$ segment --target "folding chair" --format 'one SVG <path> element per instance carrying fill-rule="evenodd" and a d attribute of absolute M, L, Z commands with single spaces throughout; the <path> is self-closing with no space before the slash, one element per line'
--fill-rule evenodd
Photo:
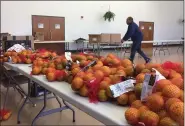
<path fill-rule="evenodd" d="M 179 51 L 179 49 L 182 49 L 182 53 L 184 50 L 184 42 L 180 42 L 180 44 L 177 50 L 177 54 Z"/>
<path fill-rule="evenodd" d="M 93 53 L 96 53 L 96 49 L 97 47 L 95 43 L 91 43 L 87 42 L 87 51 L 91 51 L 91 49 Z"/>
<path fill-rule="evenodd" d="M 7 88 L 5 96 L 5 100 L 3 104 L 3 108 L 5 107 L 9 91 L 10 86 L 11 87 L 15 89 L 13 90 L 17 90 L 18 92 L 21 96 L 21 97 L 25 97 L 26 95 L 26 94 L 20 85 L 28 83 L 28 78 L 23 75 L 20 75 L 16 72 L 11 70 L 7 70 L 1 63 L 0 69 L 1 67 L 0 71 L 1 70 L 0 72 L 2 73 L 1 76 L 1 81 L 0 79 L 2 86 L 5 86 L 3 87 Z M 30 101 L 34 106 L 34 104 L 30 99 Z"/>
<path fill-rule="evenodd" d="M 131 53 L 130 49 L 131 51 L 131 47 L 132 45 L 130 44 L 125 44 L 125 46 L 123 48 L 123 55 L 125 58 L 125 54 L 130 54 Z M 131 46 L 130 46 L 130 45 L 131 45 Z"/>
<path fill-rule="evenodd" d="M 170 52 L 168 46 L 168 42 L 161 42 L 161 44 L 157 43 L 158 48 L 157 46 L 154 51 L 154 57 L 157 50 L 159 51 L 159 56 L 160 54 L 160 52 L 163 51 L 165 56 L 165 50 L 167 50 L 170 56 Z"/>

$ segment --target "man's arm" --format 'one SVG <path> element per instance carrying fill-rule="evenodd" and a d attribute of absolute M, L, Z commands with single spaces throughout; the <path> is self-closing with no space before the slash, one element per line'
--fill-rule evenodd
<path fill-rule="evenodd" d="M 123 41 L 127 41 L 131 36 L 132 38 L 133 32 L 134 34 L 135 29 L 133 25 L 129 25 L 128 28 L 128 29 L 125 35 L 122 39 Z"/>

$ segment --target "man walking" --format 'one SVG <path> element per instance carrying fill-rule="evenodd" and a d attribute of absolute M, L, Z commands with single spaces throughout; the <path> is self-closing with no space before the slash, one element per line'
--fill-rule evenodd
<path fill-rule="evenodd" d="M 123 44 L 123 42 L 128 40 L 130 37 L 133 42 L 133 44 L 131 50 L 130 60 L 133 62 L 135 55 L 136 51 L 143 57 L 146 63 L 150 62 L 151 60 L 151 59 L 147 57 L 143 51 L 141 49 L 141 43 L 143 39 L 143 35 L 137 24 L 134 22 L 132 17 L 128 17 L 126 21 L 127 25 L 128 25 L 128 29 L 125 35 L 122 39 L 121 41 Z"/>

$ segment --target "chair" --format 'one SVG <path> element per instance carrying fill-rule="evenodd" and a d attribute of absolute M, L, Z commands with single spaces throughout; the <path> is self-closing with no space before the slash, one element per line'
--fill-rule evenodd
<path fill-rule="evenodd" d="M 5 87 L 6 88 L 7 88 L 5 96 L 5 100 L 3 104 L 3 108 L 5 107 L 9 91 L 10 86 L 11 87 L 15 89 L 13 90 L 17 90 L 19 94 L 23 97 L 27 96 L 26 95 L 26 93 L 25 93 L 20 85 L 28 83 L 28 78 L 23 75 L 20 75 L 20 74 L 16 72 L 11 70 L 7 70 L 3 65 L 2 63 L 0 67 L 0 72 L 2 73 L 1 76 L 1 85 Z M 31 100 L 30 101 L 33 103 Z"/>
<path fill-rule="evenodd" d="M 84 50 L 84 41 L 85 41 L 87 40 L 83 38 L 79 38 L 75 40 L 75 42 L 77 46 L 77 51 L 80 52 L 84 52 L 85 48 Z M 81 45 L 82 45 L 82 47 L 78 47 Z"/>
<path fill-rule="evenodd" d="M 126 46 L 123 46 L 123 55 L 125 58 L 125 54 L 130 54 L 131 53 L 131 49 L 132 45 L 130 44 L 123 44 Z"/>
<path fill-rule="evenodd" d="M 179 49 L 182 49 L 182 52 L 184 52 L 184 41 L 182 41 L 181 40 L 180 45 L 177 50 L 177 54 L 179 51 Z M 183 39 L 183 38 L 182 37 L 182 39 Z"/>
<path fill-rule="evenodd" d="M 159 56 L 160 54 L 160 52 L 163 51 L 165 56 L 165 50 L 167 50 L 170 56 L 170 52 L 168 46 L 168 42 L 161 42 L 161 44 L 157 43 L 158 48 L 157 46 L 154 51 L 154 57 L 157 50 L 159 51 Z"/>

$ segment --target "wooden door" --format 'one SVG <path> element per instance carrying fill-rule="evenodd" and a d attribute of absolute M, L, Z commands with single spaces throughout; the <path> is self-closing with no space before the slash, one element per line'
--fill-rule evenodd
<path fill-rule="evenodd" d="M 50 39 L 50 31 L 49 33 L 50 29 L 50 25 L 48 24 L 50 24 L 49 19 L 49 17 L 45 16 L 37 16 L 33 15 L 32 18 L 32 35 L 35 35 L 36 31 L 38 33 L 44 34 L 44 38 L 42 38 L 46 41 L 49 41 Z"/>
<path fill-rule="evenodd" d="M 51 41 L 56 41 L 65 40 L 65 18 L 63 17 L 51 17 L 50 20 L 50 31 Z"/>
<path fill-rule="evenodd" d="M 153 41 L 154 29 L 154 22 L 141 22 L 140 20 L 139 25 L 141 32 L 142 30 L 143 36 L 143 41 Z M 144 48 L 148 47 L 146 48 L 151 47 L 152 49 L 153 45 L 152 43 L 151 43 L 147 44 L 142 44 L 143 49 Z"/>
<path fill-rule="evenodd" d="M 65 18 L 63 17 L 44 16 L 43 16 L 32 16 L 32 35 L 33 35 L 37 32 L 41 33 L 40 32 L 44 34 L 43 42 L 44 41 L 51 41 L 50 43 L 46 43 L 34 44 L 34 48 L 36 49 L 43 48 L 49 49 L 55 51 L 59 54 L 63 54 L 65 51 L 65 43 L 52 43 L 52 41 L 60 41 L 65 40 Z M 42 38 L 41 36 L 40 38 Z"/>
<path fill-rule="evenodd" d="M 44 16 L 40 16 L 34 15 L 32 17 L 32 34 L 33 36 L 36 32 L 43 33 L 44 35 L 44 41 L 58 41 L 65 40 L 65 18 L 63 17 Z"/>

